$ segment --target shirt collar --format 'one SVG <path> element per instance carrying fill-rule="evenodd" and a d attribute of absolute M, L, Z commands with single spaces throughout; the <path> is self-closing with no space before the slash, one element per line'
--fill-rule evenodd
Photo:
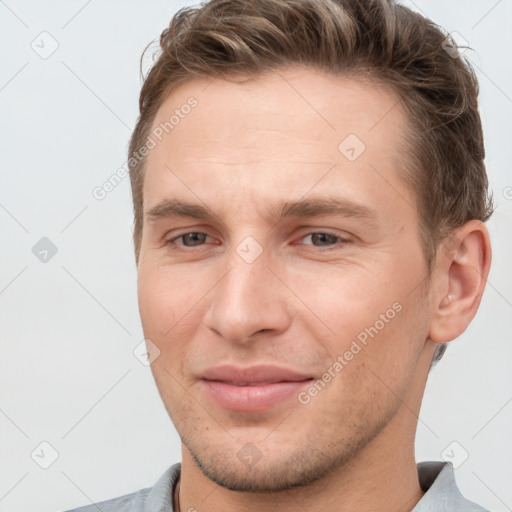
<path fill-rule="evenodd" d="M 484 508 L 466 499 L 461 493 L 456 484 L 452 463 L 433 461 L 422 462 L 417 465 L 420 485 L 425 494 L 414 508 L 412 512 L 432 512 L 441 510 L 448 512 L 487 512 Z"/>

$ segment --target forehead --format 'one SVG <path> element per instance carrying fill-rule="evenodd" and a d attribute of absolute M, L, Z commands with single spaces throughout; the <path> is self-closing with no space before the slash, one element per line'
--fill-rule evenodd
<path fill-rule="evenodd" d="M 404 128 L 406 117 L 397 95 L 389 86 L 379 85 L 367 78 L 332 75 L 316 70 L 295 66 L 247 78 L 240 78 L 230 81 L 218 78 L 203 78 L 189 81 L 176 88 L 163 103 L 158 111 L 153 124 L 153 130 L 168 123 L 173 114 L 172 127 L 164 136 L 172 134 L 177 146 L 196 152 L 208 151 L 213 142 L 220 151 L 219 142 L 229 143 L 230 137 L 246 135 L 248 144 L 258 150 L 257 140 L 251 139 L 251 134 L 275 131 L 273 135 L 277 137 L 278 131 L 312 142 L 318 142 L 319 136 L 326 137 L 324 147 L 331 146 L 337 151 L 337 143 L 349 133 L 353 133 L 370 145 L 377 139 L 384 143 L 393 142 Z M 187 108 L 192 98 L 198 103 L 195 107 Z"/>
<path fill-rule="evenodd" d="M 382 187 L 384 178 L 395 182 L 398 176 L 397 169 L 404 166 L 403 145 L 407 119 L 397 94 L 389 88 L 362 78 L 335 76 L 300 67 L 292 67 L 260 75 L 250 80 L 229 81 L 218 78 L 195 79 L 183 84 L 173 91 L 160 107 L 153 123 L 151 135 L 157 145 L 148 154 L 144 190 L 145 210 L 161 196 L 168 183 L 184 172 L 195 190 L 234 188 L 271 188 L 297 195 L 304 194 L 304 187 L 316 180 L 331 167 L 336 165 L 338 185 L 350 192 L 352 187 L 366 183 L 369 188 Z M 372 174 L 373 186 L 367 179 Z"/>

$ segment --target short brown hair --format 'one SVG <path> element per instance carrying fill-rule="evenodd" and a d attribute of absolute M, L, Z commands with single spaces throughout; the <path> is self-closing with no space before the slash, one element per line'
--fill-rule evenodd
<path fill-rule="evenodd" d="M 149 136 L 157 111 L 171 92 L 186 81 L 201 77 L 218 77 L 226 79 L 238 75 L 255 76 L 290 65 L 303 65 L 339 76 L 362 76 L 389 86 L 398 94 L 407 113 L 411 128 L 406 142 L 409 168 L 405 177 L 417 193 L 421 235 L 429 274 L 432 270 L 438 245 L 452 230 L 473 219 L 487 221 L 493 210 L 484 163 L 484 149 L 482 129 L 477 103 L 478 83 L 471 65 L 459 55 L 452 39 L 430 20 L 391 0 L 211 0 L 197 8 L 185 7 L 178 11 L 160 37 L 161 53 L 145 79 L 139 99 L 140 115 L 130 142 L 128 159 L 134 206 L 134 237 L 136 261 L 139 255 L 143 225 L 143 186 L 145 158 L 140 158 L 138 152 Z"/>

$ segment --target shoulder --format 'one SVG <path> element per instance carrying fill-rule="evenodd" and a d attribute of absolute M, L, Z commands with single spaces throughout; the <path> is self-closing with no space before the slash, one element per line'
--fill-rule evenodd
<path fill-rule="evenodd" d="M 176 463 L 166 470 L 153 487 L 145 488 L 138 491 L 115 498 L 100 502 L 65 511 L 66 512 L 158 512 L 162 510 L 166 512 L 172 512 L 172 498 L 174 489 L 179 479 L 181 467 L 181 463 Z"/>
<path fill-rule="evenodd" d="M 67 512 L 98 512 L 99 509 L 102 512 L 141 512 L 145 509 L 139 507 L 139 504 L 143 504 L 147 495 L 151 490 L 151 488 L 147 488 L 133 493 L 108 500 L 66 511 Z"/>

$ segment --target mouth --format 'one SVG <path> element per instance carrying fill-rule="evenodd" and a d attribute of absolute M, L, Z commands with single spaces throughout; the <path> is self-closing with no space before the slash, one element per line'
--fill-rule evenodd
<path fill-rule="evenodd" d="M 262 386 L 274 384 L 282 382 L 290 382 L 288 381 L 283 381 L 277 382 L 273 381 L 263 382 L 238 382 L 220 381 L 216 381 L 219 382 L 224 382 L 231 385 L 238 386 Z"/>
<path fill-rule="evenodd" d="M 206 370 L 201 376 L 200 380 L 202 388 L 208 399 L 225 409 L 238 412 L 263 412 L 299 394 L 301 390 L 313 381 L 313 377 L 286 368 L 266 365 L 259 365 L 246 368 L 239 368 L 231 366 L 220 366 Z"/>

